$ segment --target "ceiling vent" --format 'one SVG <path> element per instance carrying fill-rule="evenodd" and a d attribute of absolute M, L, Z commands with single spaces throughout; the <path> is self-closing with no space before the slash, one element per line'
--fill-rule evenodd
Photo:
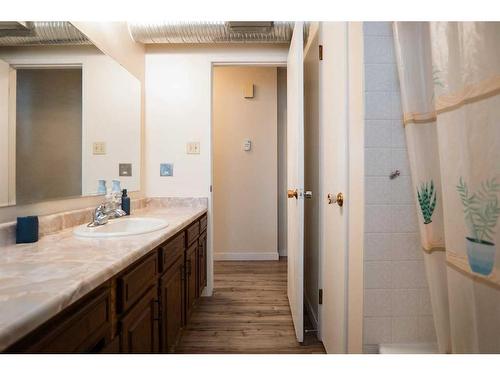
<path fill-rule="evenodd" d="M 253 22 L 241 21 L 213 21 L 209 22 L 151 22 L 147 23 L 139 22 L 130 22 L 128 25 L 132 38 L 137 42 L 146 44 L 165 43 L 183 43 L 187 44 L 196 43 L 289 43 L 293 32 L 293 22 L 287 22 L 257 21 Z"/>
<path fill-rule="evenodd" d="M 0 21 L 0 46 L 22 46 L 45 45 L 81 45 L 92 44 L 85 35 L 69 22 L 61 21 L 40 21 L 32 22 L 10 21 Z"/>

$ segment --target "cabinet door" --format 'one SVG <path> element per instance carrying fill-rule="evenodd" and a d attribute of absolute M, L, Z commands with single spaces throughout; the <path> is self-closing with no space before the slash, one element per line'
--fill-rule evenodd
<path fill-rule="evenodd" d="M 200 296 L 207 283 L 207 236 L 206 231 L 200 235 L 199 241 L 198 254 L 198 271 L 199 277 L 198 281 L 199 285 L 199 292 Z"/>
<path fill-rule="evenodd" d="M 124 353 L 157 353 L 159 346 L 158 310 L 157 287 L 151 287 L 135 306 L 130 309 L 130 310 L 120 322 L 121 332 L 121 351 Z"/>
<path fill-rule="evenodd" d="M 198 296 L 198 285 L 197 266 L 198 243 L 197 241 L 188 248 L 186 255 L 186 318 L 186 323 L 190 315 L 192 308 Z"/>
<path fill-rule="evenodd" d="M 182 254 L 160 280 L 161 312 L 161 344 L 162 352 L 171 352 L 173 349 L 179 337 L 183 323 L 184 305 L 184 259 Z"/>

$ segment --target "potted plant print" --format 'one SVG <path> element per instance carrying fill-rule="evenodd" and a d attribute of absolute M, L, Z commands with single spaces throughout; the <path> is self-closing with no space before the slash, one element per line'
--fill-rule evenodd
<path fill-rule="evenodd" d="M 494 265 L 496 249 L 493 239 L 497 222 L 500 215 L 500 208 L 497 195 L 500 190 L 500 184 L 496 182 L 495 178 L 483 182 L 479 190 L 474 193 L 470 192 L 466 183 L 461 177 L 457 187 L 464 209 L 465 220 L 470 233 L 470 237 L 466 237 L 467 254 L 470 266 L 473 272 L 486 276 L 490 275 L 493 269 Z"/>

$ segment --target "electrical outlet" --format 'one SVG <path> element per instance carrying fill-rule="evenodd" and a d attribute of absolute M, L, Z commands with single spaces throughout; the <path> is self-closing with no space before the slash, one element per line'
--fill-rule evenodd
<path fill-rule="evenodd" d="M 200 143 L 198 142 L 188 142 L 186 146 L 186 153 L 189 154 L 200 154 Z"/>
<path fill-rule="evenodd" d="M 120 177 L 125 176 L 132 176 L 132 164 L 130 163 L 119 163 L 119 175 Z"/>
<path fill-rule="evenodd" d="M 173 176 L 173 164 L 171 163 L 161 163 L 160 166 L 160 176 Z"/>
<path fill-rule="evenodd" d="M 93 154 L 96 155 L 105 155 L 106 153 L 106 142 L 94 142 L 93 145 Z"/>

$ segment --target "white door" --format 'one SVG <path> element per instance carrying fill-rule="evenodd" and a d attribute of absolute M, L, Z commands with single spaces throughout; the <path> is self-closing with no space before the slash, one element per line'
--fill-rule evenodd
<path fill-rule="evenodd" d="M 324 148 L 322 164 L 324 168 L 323 188 L 325 193 L 322 201 L 324 217 L 324 244 L 321 257 L 321 284 L 323 291 L 323 302 L 320 308 L 320 330 L 321 338 L 327 353 L 359 352 L 361 343 L 362 308 L 362 267 L 352 267 L 362 263 L 363 219 L 362 211 L 357 208 L 363 205 L 363 151 L 362 132 L 358 131 L 363 128 L 362 93 L 362 57 L 356 54 L 362 46 L 362 33 L 358 24 L 343 22 L 322 22 L 320 29 L 320 42 L 323 46 L 323 59 L 320 65 L 320 106 Z M 335 200 L 340 192 L 344 197 L 343 203 Z M 326 198 L 329 193 L 331 199 Z"/>
<path fill-rule="evenodd" d="M 304 134 L 303 61 L 303 22 L 296 22 L 293 33 L 287 61 L 287 162 L 288 200 L 287 218 L 288 222 L 287 236 L 288 268 L 288 297 L 297 339 L 299 343 L 303 341 L 303 308 L 304 242 Z"/>

